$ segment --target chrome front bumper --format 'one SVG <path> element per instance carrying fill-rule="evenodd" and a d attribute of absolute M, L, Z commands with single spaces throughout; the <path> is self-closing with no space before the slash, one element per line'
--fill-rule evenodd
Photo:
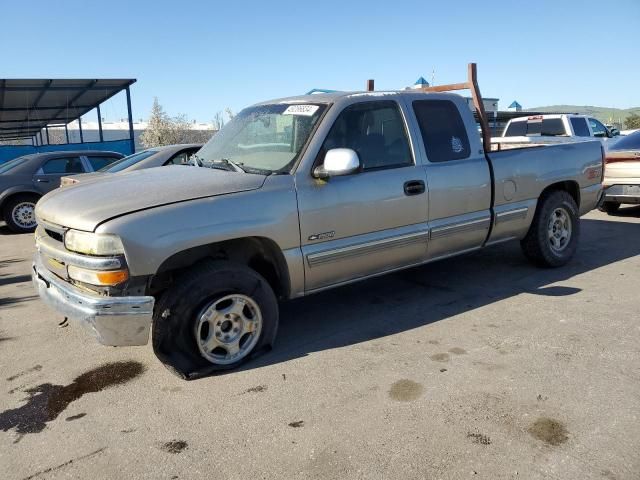
<path fill-rule="evenodd" d="M 147 345 L 152 318 L 155 297 L 147 296 L 117 297 L 100 296 L 80 289 L 69 283 L 64 281 L 43 267 L 37 252 L 33 264 L 32 280 L 35 288 L 42 300 L 50 307 L 62 315 L 78 321 L 92 333 L 101 344 L 113 346 Z"/>

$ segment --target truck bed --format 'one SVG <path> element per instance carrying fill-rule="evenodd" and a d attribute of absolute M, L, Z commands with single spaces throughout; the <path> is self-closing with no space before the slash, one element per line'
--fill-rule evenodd
<path fill-rule="evenodd" d="M 598 202 L 602 179 L 602 163 L 603 155 L 601 143 L 597 141 L 582 142 L 561 144 L 535 148 L 523 148 L 492 152 L 488 154 L 493 169 L 494 181 L 494 201 L 493 206 L 495 215 L 494 228 L 491 235 L 490 242 L 502 241 L 508 238 L 522 238 L 526 233 L 534 215 L 537 202 L 543 191 L 552 184 L 567 182 L 574 189 L 581 215 L 595 208 Z"/>

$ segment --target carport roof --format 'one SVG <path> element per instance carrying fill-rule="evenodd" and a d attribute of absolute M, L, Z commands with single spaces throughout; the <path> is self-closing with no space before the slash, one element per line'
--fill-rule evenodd
<path fill-rule="evenodd" d="M 0 140 L 31 138 L 47 125 L 65 125 L 77 119 L 134 83 L 136 79 L 0 79 Z"/>

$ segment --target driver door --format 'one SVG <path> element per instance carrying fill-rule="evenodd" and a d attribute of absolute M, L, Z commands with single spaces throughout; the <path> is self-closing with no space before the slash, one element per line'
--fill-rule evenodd
<path fill-rule="evenodd" d="M 350 175 L 330 177 L 326 180 L 314 179 L 309 171 L 299 171 L 296 176 L 300 221 L 301 240 L 305 272 L 305 290 L 309 292 L 424 261 L 426 257 L 428 236 L 427 221 L 428 216 L 425 168 L 416 164 L 407 133 L 407 128 L 400 105 L 395 101 L 384 100 L 356 103 L 348 106 L 340 113 L 323 143 L 316 165 L 320 165 L 327 151 L 334 148 L 350 148 L 358 154 L 362 170 Z"/>
<path fill-rule="evenodd" d="M 70 156 L 68 157 L 62 157 L 52 158 L 44 161 L 42 165 L 36 172 L 33 178 L 34 186 L 40 193 L 44 194 L 60 186 L 60 180 L 62 176 L 84 173 L 86 172 L 81 158 L 77 156 Z"/>

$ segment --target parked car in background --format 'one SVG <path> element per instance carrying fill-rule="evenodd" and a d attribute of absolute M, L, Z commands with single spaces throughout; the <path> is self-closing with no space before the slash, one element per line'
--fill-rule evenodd
<path fill-rule="evenodd" d="M 0 165 L 0 211 L 4 220 L 9 228 L 14 232 L 21 233 L 33 231 L 37 225 L 34 213 L 36 203 L 42 195 L 60 186 L 60 177 L 73 173 L 93 172 L 112 164 L 123 157 L 121 153 L 105 151 L 58 151 L 22 156 Z"/>
<path fill-rule="evenodd" d="M 508 122 L 502 136 L 492 138 L 492 143 L 499 145 L 498 149 L 515 148 L 531 145 L 538 145 L 562 143 L 568 143 L 593 139 L 599 139 L 604 143 L 614 136 L 604 124 L 595 118 L 584 115 L 570 114 L 550 114 L 514 118 Z"/>
<path fill-rule="evenodd" d="M 603 151 L 598 141 L 490 152 L 486 118 L 482 118 L 484 146 L 465 98 L 454 94 L 403 91 L 319 94 L 268 101 L 241 111 L 197 153 L 197 167 L 170 167 L 120 174 L 52 192 L 38 205 L 33 281 L 42 299 L 62 315 L 85 323 L 103 345 L 146 345 L 151 331 L 155 354 L 173 372 L 187 378 L 236 366 L 272 345 L 278 328 L 278 299 L 295 298 L 403 268 L 407 268 L 510 240 L 520 240 L 524 254 L 535 264 L 555 268 L 567 263 L 576 251 L 580 234 L 580 216 L 595 208 L 602 195 Z"/>
<path fill-rule="evenodd" d="M 616 127 L 614 125 L 606 124 L 606 128 L 610 131 L 613 137 L 616 137 L 621 135 L 620 130 Z"/>
<path fill-rule="evenodd" d="M 616 212 L 622 204 L 640 204 L 640 130 L 629 135 L 622 137 L 609 148 L 606 154 L 605 176 L 603 183 L 605 189 L 605 200 L 600 209 L 610 214 Z"/>
<path fill-rule="evenodd" d="M 99 178 L 112 173 L 131 171 L 169 165 L 183 165 L 187 163 L 190 157 L 202 147 L 202 144 L 179 144 L 150 148 L 133 154 L 108 165 L 96 172 L 63 177 L 61 181 L 61 186 L 67 186 L 87 180 Z"/>

